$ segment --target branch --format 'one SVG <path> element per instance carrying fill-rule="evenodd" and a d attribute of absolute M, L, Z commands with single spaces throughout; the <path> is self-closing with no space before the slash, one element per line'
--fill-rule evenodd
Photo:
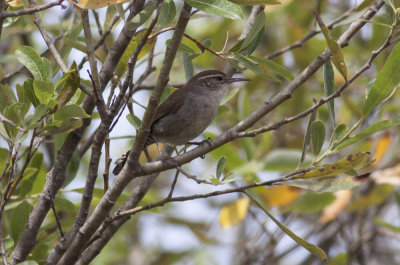
<path fill-rule="evenodd" d="M 253 183 L 248 185 L 217 191 L 212 192 L 203 194 L 198 194 L 187 196 L 182 196 L 169 198 L 169 197 L 154 203 L 149 204 L 142 206 L 136 207 L 132 209 L 115 213 L 112 220 L 118 219 L 124 216 L 129 215 L 133 215 L 139 212 L 151 209 L 165 205 L 166 203 L 175 202 L 182 202 L 196 199 L 213 197 L 231 193 L 242 192 L 248 189 L 264 186 L 271 186 L 276 183 L 287 181 L 291 176 L 300 174 L 309 171 L 309 169 L 302 170 L 297 170 L 282 177 L 276 179 L 263 182 L 259 183 Z"/>
<path fill-rule="evenodd" d="M 320 30 L 314 29 L 313 28 L 306 36 L 290 45 L 280 49 L 270 54 L 265 57 L 267 59 L 271 59 L 277 57 L 290 50 L 301 47 L 310 39 L 321 32 Z M 337 24 L 345 19 L 350 16 L 353 11 L 354 13 L 354 9 L 350 9 L 337 18 L 327 25 L 328 30 L 329 29 L 334 29 Z"/>
<path fill-rule="evenodd" d="M 190 17 L 191 7 L 185 3 L 183 7 L 173 36 L 167 48 L 164 61 L 160 73 L 155 90 L 150 98 L 148 106 L 145 113 L 133 147 L 128 158 L 127 164 L 121 172 L 115 179 L 103 198 L 87 221 L 82 227 L 69 248 L 58 264 L 73 264 L 79 257 L 80 252 L 87 243 L 108 214 L 117 199 L 123 190 L 132 178 L 132 176 L 129 172 L 136 166 L 140 154 L 143 148 L 148 132 L 162 93 L 169 79 L 169 75 L 171 68 L 185 29 Z"/>
<path fill-rule="evenodd" d="M 326 51 L 321 54 L 289 84 L 282 91 L 269 101 L 267 101 L 242 121 L 237 124 L 226 132 L 216 138 L 208 145 L 200 146 L 174 158 L 180 166 L 181 165 L 187 163 L 217 148 L 222 145 L 234 140 L 238 133 L 242 132 L 250 128 L 258 121 L 285 101 L 291 98 L 292 94 L 319 69 L 330 57 L 330 51 Z M 351 38 L 365 25 L 365 21 L 371 19 L 384 4 L 383 0 L 378 0 L 371 7 L 367 9 L 361 17 L 362 21 L 360 20 L 352 23 L 339 39 L 338 42 L 342 47 L 346 45 Z M 135 176 L 135 177 L 142 176 L 173 168 L 173 166 L 165 164 L 159 161 L 154 162 L 143 164 L 138 167 L 134 168 L 129 172 Z"/>
<path fill-rule="evenodd" d="M 40 13 L 36 12 L 34 13 L 33 14 L 34 18 L 34 22 L 39 30 L 42 36 L 50 50 L 51 54 L 52 53 L 53 57 L 61 69 L 64 73 L 68 72 L 68 68 L 64 62 L 61 56 L 56 48 L 52 39 L 48 34 L 44 26 L 40 17 Z M 33 6 L 37 6 L 35 0 L 29 0 L 29 4 Z"/>
<path fill-rule="evenodd" d="M 0 121 L 1 119 L 2 123 L 6 123 L 17 129 L 23 133 L 27 131 L 26 130 L 15 123 L 11 120 L 7 118 L 0 113 Z"/>
<path fill-rule="evenodd" d="M 51 7 L 59 5 L 64 9 L 67 7 L 61 4 L 65 0 L 59 0 L 57 1 L 48 3 L 40 6 L 36 6 L 29 8 L 21 10 L 15 11 L 4 12 L 0 12 L 0 19 L 3 18 L 19 16 L 35 13 L 51 8 Z"/>
<path fill-rule="evenodd" d="M 97 64 L 94 53 L 93 41 L 92 36 L 88 14 L 88 10 L 81 10 L 81 14 L 86 45 L 87 49 L 87 54 L 89 61 L 91 72 L 89 75 L 92 81 L 93 91 L 94 96 L 98 111 L 102 120 L 107 119 L 107 111 L 104 100 L 102 94 L 98 90 L 100 87 L 100 82 L 98 74 Z"/>
<path fill-rule="evenodd" d="M 34 247 L 36 242 L 36 237 L 47 213 L 51 207 L 51 202 L 64 182 L 66 175 L 66 171 L 68 164 L 82 137 L 83 133 L 90 123 L 91 119 L 84 119 L 82 127 L 68 134 L 67 138 L 58 153 L 52 168 L 46 175 L 46 182 L 43 190 L 29 217 L 21 234 L 18 242 L 11 257 L 10 264 L 16 264 L 24 260 Z M 125 24 L 105 60 L 102 68 L 99 74 L 100 82 L 100 91 L 103 91 L 113 74 L 113 72 L 123 52 L 129 44 L 134 32 L 128 31 Z M 92 97 L 86 96 L 82 104 L 82 107 L 86 113 L 90 115 L 93 111 L 95 105 Z M 136 0 L 132 5 L 132 12 L 129 16 L 136 16 L 143 8 L 144 4 L 144 0 Z M 53 251 L 57 252 L 57 248 Z"/>
<path fill-rule="evenodd" d="M 319 56 L 295 81 L 288 85 L 286 91 L 282 92 L 282 95 L 276 97 L 274 101 L 267 102 L 257 110 L 250 115 L 247 119 L 234 127 L 226 133 L 214 140 L 211 147 L 199 147 L 183 155 L 176 157 L 182 162 L 186 163 L 210 151 L 231 140 L 231 134 L 236 131 L 243 131 L 248 128 L 264 115 L 273 109 L 278 105 L 285 100 L 286 96 L 282 96 L 288 91 L 292 91 L 292 93 L 314 73 L 317 69 L 323 65 L 324 60 L 328 60 L 330 53 L 325 53 L 326 58 L 321 62 Z M 96 239 L 82 255 L 77 264 L 88 264 L 106 244 L 117 230 L 129 219 L 125 216 L 111 222 L 105 222 L 95 235 Z M 154 162 L 141 165 L 141 167 L 129 172 L 133 175 L 137 176 L 141 174 L 146 175 L 150 172 L 159 172 L 167 169 L 168 167 L 159 162 Z M 363 18 L 368 19 L 372 18 L 383 4 L 382 0 L 375 3 L 375 8 L 368 9 L 364 14 Z M 347 36 L 342 41 L 346 41 L 365 24 L 363 23 L 356 23 L 342 36 Z M 135 188 L 138 182 L 139 183 L 145 182 L 158 173 L 153 173 L 153 175 L 133 180 Z M 107 206 L 107 203 L 112 203 L 108 197 L 108 202 L 102 201 L 97 207 L 102 207 L 107 208 L 107 212 L 111 207 L 111 205 Z M 134 193 L 124 205 L 124 209 L 129 200 L 138 200 Z M 142 197 L 145 192 L 146 194 L 147 189 L 142 190 L 139 186 L 135 191 L 140 190 Z M 91 218 L 95 218 L 95 216 L 101 219 L 101 215 L 95 211 L 96 215 L 92 215 Z M 211 194 L 206 195 L 195 195 L 198 196 L 214 196 Z M 348 32 L 348 31 L 355 32 L 352 34 Z M 135 207 L 135 203 L 131 205 Z M 263 184 L 255 184 L 259 185 Z"/>

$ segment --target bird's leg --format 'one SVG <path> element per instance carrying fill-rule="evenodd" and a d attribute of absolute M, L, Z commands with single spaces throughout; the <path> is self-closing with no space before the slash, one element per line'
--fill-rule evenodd
<path fill-rule="evenodd" d="M 194 142 L 190 141 L 186 143 L 188 144 L 197 145 L 201 146 L 200 145 L 206 144 L 205 143 L 209 145 L 211 148 L 211 145 L 210 141 L 212 140 L 209 136 L 208 138 L 200 142 Z"/>
<path fill-rule="evenodd" d="M 189 144 L 201 146 L 206 143 L 207 144 L 211 147 L 211 145 L 210 141 L 212 140 L 209 136 L 208 138 L 200 142 L 190 142 L 186 143 Z M 205 155 L 201 155 L 200 158 L 204 159 L 205 157 Z"/>

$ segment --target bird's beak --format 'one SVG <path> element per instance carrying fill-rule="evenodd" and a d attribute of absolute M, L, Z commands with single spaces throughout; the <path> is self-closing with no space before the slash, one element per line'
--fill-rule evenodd
<path fill-rule="evenodd" d="M 231 78 L 225 81 L 228 83 L 231 83 L 243 81 L 250 81 L 250 79 L 244 78 Z"/>

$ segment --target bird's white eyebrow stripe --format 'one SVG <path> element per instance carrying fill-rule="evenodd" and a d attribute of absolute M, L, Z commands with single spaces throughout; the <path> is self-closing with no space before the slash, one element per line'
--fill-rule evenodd
<path fill-rule="evenodd" d="M 210 75 L 205 75 L 198 78 L 198 80 L 206 79 L 212 77 L 216 77 L 220 76 L 221 77 L 225 77 L 221 74 L 208 74 Z"/>

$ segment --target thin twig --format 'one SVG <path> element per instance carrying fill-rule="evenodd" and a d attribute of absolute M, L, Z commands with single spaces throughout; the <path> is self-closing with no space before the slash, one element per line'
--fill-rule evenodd
<path fill-rule="evenodd" d="M 98 73 L 97 64 L 95 57 L 93 43 L 88 14 L 88 10 L 81 10 L 81 14 L 84 32 L 86 45 L 87 49 L 87 54 L 89 61 L 90 65 L 91 73 L 88 71 L 90 79 L 91 79 L 95 97 L 96 101 L 95 100 L 101 119 L 104 120 L 107 118 L 107 111 L 105 103 L 102 94 L 97 90 L 100 90 L 100 82 Z"/>
<path fill-rule="evenodd" d="M 15 128 L 24 133 L 25 131 L 26 133 L 26 130 L 15 123 L 11 120 L 7 118 L 0 113 L 0 120 L 4 123 L 6 123 L 10 125 Z"/>
<path fill-rule="evenodd" d="M 167 197 L 168 198 L 170 199 L 170 197 L 171 199 L 176 185 L 179 174 L 179 172 L 177 169 L 172 183 L 171 186 L 169 193 Z"/>
<path fill-rule="evenodd" d="M 108 190 L 109 184 L 109 171 L 112 160 L 110 157 L 110 141 L 109 137 L 106 137 L 105 140 L 105 169 L 103 175 L 104 189 L 104 193 Z"/>
<path fill-rule="evenodd" d="M 64 73 L 68 72 L 68 68 L 66 65 L 57 49 L 54 44 L 54 42 L 50 36 L 48 34 L 43 24 L 39 13 L 35 12 L 34 14 L 33 12 L 34 18 L 34 22 L 39 30 L 42 36 L 50 50 L 51 54 L 52 53 L 53 57 Z M 36 6 L 36 4 L 35 0 L 29 0 L 30 5 L 35 6 Z"/>
<path fill-rule="evenodd" d="M 65 0 L 57 0 L 59 1 L 52 2 L 39 6 L 35 6 L 30 8 L 14 11 L 4 12 L 0 12 L 0 18 L 14 17 L 19 16 L 35 13 L 51 8 L 51 7 L 59 5 L 64 9 L 67 7 L 61 4 Z"/>
<path fill-rule="evenodd" d="M 290 45 L 280 49 L 264 57 L 267 59 L 271 59 L 279 56 L 283 54 L 288 51 L 301 47 L 310 39 L 321 32 L 321 31 L 316 29 L 312 29 L 306 36 Z M 354 12 L 354 9 L 350 9 L 337 18 L 327 25 L 328 30 L 329 29 L 333 29 L 335 26 L 337 24 L 345 19 L 350 16 L 351 13 Z"/>
<path fill-rule="evenodd" d="M 118 212 L 112 217 L 113 220 L 120 218 L 126 215 L 133 215 L 139 212 L 147 210 L 165 205 L 166 203 L 175 202 L 181 202 L 186 201 L 203 198 L 213 197 L 231 193 L 242 192 L 248 189 L 264 186 L 271 186 L 276 183 L 282 183 L 289 180 L 291 176 L 300 174 L 309 171 L 309 169 L 304 169 L 302 170 L 297 170 L 293 172 L 276 179 L 263 182 L 259 183 L 253 183 L 248 185 L 217 191 L 212 192 L 203 194 L 195 194 L 195 195 L 166 198 L 157 202 L 148 204 L 143 206 L 136 207 L 132 209 L 124 211 Z"/>
<path fill-rule="evenodd" d="M 250 131 L 239 132 L 236 136 L 240 138 L 245 137 L 253 137 L 259 134 L 272 130 L 276 130 L 282 126 L 286 124 L 302 118 L 315 111 L 321 106 L 333 99 L 339 97 L 344 90 L 363 73 L 371 67 L 373 61 L 381 52 L 392 44 L 391 40 L 391 36 L 390 34 L 382 46 L 371 53 L 371 55 L 367 61 L 362 68 L 357 71 L 352 77 L 337 90 L 332 94 L 326 97 L 322 98 L 317 102 L 314 103 L 313 106 L 302 112 L 294 116 L 286 118 L 279 122 L 275 123 L 271 125 L 264 126 Z"/>
<path fill-rule="evenodd" d="M 54 203 L 54 201 L 53 201 L 51 206 L 56 222 L 59 232 L 61 236 L 62 239 L 64 236 L 64 232 L 63 234 L 61 223 L 58 215 L 57 214 Z"/>
<path fill-rule="evenodd" d="M 219 54 L 206 46 L 205 46 L 200 42 L 196 40 L 196 39 L 185 33 L 184 36 L 195 43 L 201 51 L 202 53 L 205 49 L 206 50 L 220 58 L 224 60 L 228 59 L 226 58 L 220 54 Z"/>

